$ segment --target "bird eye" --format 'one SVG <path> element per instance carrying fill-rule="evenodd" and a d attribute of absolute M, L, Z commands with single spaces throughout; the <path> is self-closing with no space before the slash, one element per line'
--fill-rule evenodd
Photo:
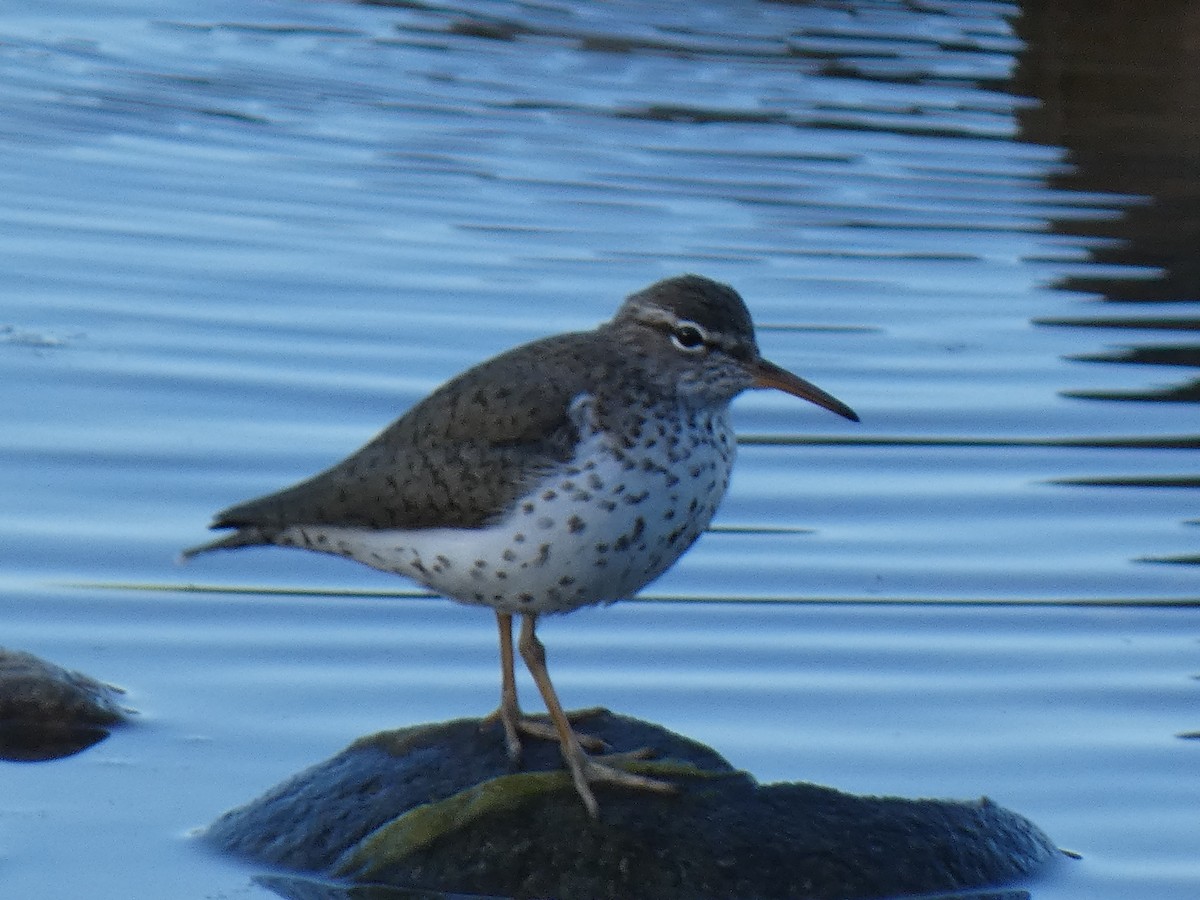
<path fill-rule="evenodd" d="M 705 346 L 705 333 L 698 327 L 689 323 L 682 323 L 674 328 L 671 333 L 671 340 L 676 347 L 686 352 L 693 353 L 701 351 Z"/>

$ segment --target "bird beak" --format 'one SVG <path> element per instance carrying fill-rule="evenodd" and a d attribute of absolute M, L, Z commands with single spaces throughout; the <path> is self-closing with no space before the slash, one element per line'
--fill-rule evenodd
<path fill-rule="evenodd" d="M 811 383 L 766 360 L 760 359 L 753 366 L 754 387 L 776 389 L 813 403 L 852 421 L 859 421 L 858 415 L 848 406 Z"/>

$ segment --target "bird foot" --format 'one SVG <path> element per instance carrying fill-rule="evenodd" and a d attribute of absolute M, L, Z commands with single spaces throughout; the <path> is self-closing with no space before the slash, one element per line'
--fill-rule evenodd
<path fill-rule="evenodd" d="M 512 763 L 519 763 L 522 755 L 522 735 L 536 739 L 560 743 L 560 735 L 551 722 L 525 716 L 518 708 L 514 713 L 500 707 L 481 720 L 480 731 L 485 730 L 499 722 L 504 729 L 507 753 Z M 582 747 L 600 753 L 609 747 L 602 739 L 590 735 L 574 732 Z M 568 713 L 568 721 L 573 722 L 591 717 L 604 711 L 600 708 L 595 708 Z"/>
<path fill-rule="evenodd" d="M 642 750 L 613 754 L 604 757 L 602 761 L 587 755 L 580 747 L 576 746 L 573 752 L 564 747 L 564 757 L 570 770 L 575 787 L 591 819 L 599 819 L 599 805 L 590 786 L 595 783 L 602 783 L 663 794 L 676 793 L 676 787 L 669 783 L 621 769 L 608 763 L 645 758 L 651 751 Z"/>
<path fill-rule="evenodd" d="M 651 759 L 658 755 L 654 749 L 648 747 L 644 747 L 633 750 L 606 753 L 599 759 L 605 766 L 609 763 L 618 763 L 633 762 Z M 595 761 L 594 757 L 590 757 Z"/>

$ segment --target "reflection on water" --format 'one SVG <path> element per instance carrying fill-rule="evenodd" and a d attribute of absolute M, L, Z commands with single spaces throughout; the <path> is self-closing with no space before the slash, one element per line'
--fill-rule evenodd
<path fill-rule="evenodd" d="M 1040 105 L 1022 108 L 1018 114 L 1023 138 L 1069 149 L 1072 168 L 1051 178 L 1050 187 L 1071 191 L 1102 191 L 1136 198 L 1116 215 L 1103 218 L 1056 217 L 1056 231 L 1097 238 L 1093 256 L 1096 263 L 1142 269 L 1141 278 L 1112 278 L 1085 272 L 1064 279 L 1064 287 L 1086 293 L 1099 293 L 1108 301 L 1189 302 L 1200 300 L 1200 215 L 1200 92 L 1194 74 L 1194 52 L 1200 37 L 1200 16 L 1189 4 L 1149 3 L 1134 17 L 1119 5 L 1100 6 L 1075 0 L 1056 0 L 1050 3 L 1028 3 L 1015 23 L 1016 32 L 1027 41 L 1012 87 L 1040 99 Z"/>
<path fill-rule="evenodd" d="M 1072 356 L 1073 360 L 1082 361 L 1182 367 L 1194 370 L 1200 368 L 1200 344 L 1167 346 L 1153 345 L 1133 346 L 1102 353 Z M 1200 378 L 1186 383 L 1166 386 L 1154 389 L 1097 392 L 1081 391 L 1065 391 L 1064 396 L 1120 401 L 1127 400 L 1193 403 L 1200 401 Z M 1149 327 L 1167 331 L 1170 327 L 1160 323 L 1152 326 L 1123 324 L 1115 327 Z M 1200 323 L 1199 317 L 1195 322 L 1187 322 L 1181 330 L 1196 330 Z M 1090 322 L 1094 326 L 1099 327 L 1097 322 Z"/>
<path fill-rule="evenodd" d="M 1120 7 L 1062 1 L 1028 5 L 1016 28 L 1029 41 L 1013 86 L 1044 101 L 1039 107 L 1022 109 L 1018 115 L 1025 139 L 1068 147 L 1073 168 L 1049 179 L 1052 188 L 1075 192 L 1108 191 L 1135 198 L 1106 218 L 1055 217 L 1054 228 L 1059 233 L 1086 236 L 1095 242 L 1090 257 L 1101 266 L 1063 278 L 1059 284 L 1066 290 L 1100 296 L 1106 303 L 1092 313 L 1043 323 L 1120 330 L 1121 347 L 1071 357 L 1085 361 L 1170 367 L 1155 372 L 1155 384 L 1112 390 L 1066 390 L 1065 396 L 1118 401 L 1197 402 L 1200 398 L 1200 344 L 1183 342 L 1172 334 L 1200 330 L 1200 253 L 1200 95 L 1194 75 L 1194 49 L 1200 39 L 1200 16 L 1187 5 L 1155 2 L 1135 17 Z M 1105 276 L 1103 266 L 1112 266 L 1129 275 Z"/>
<path fill-rule="evenodd" d="M 95 726 L 81 726 L 66 728 L 13 727 L 0 723 L 0 760 L 19 762 L 34 762 L 58 759 L 73 755 L 91 747 L 110 736 L 110 730 Z"/>
<path fill-rule="evenodd" d="M 1060 288 L 1105 301 L 1091 310 L 1060 318 L 1035 317 L 1041 325 L 1093 329 L 1100 335 L 1119 336 L 1120 345 L 1068 355 L 1070 361 L 1135 366 L 1120 386 L 1063 389 L 1063 397 L 1085 400 L 1194 404 L 1200 401 L 1200 343 L 1188 343 L 1183 336 L 1200 328 L 1200 127 L 1200 95 L 1194 75 L 1195 49 L 1200 42 L 1200 16 L 1187 5 L 1156 2 L 1134 17 L 1121 7 L 1058 0 L 1048 4 L 1027 3 L 1016 30 L 1028 42 L 1021 54 L 1013 89 L 1037 96 L 1043 103 L 1017 113 L 1023 139 L 1067 147 L 1073 167 L 1048 179 L 1050 188 L 1072 192 L 1107 191 L 1130 198 L 1104 217 L 1055 216 L 1054 232 L 1086 237 L 1092 245 L 1088 255 L 1098 265 L 1057 279 Z M 1200 479 L 1193 475 L 1124 475 L 1060 480 L 1064 484 L 1118 487 L 1197 489 Z M 1200 560 L 1194 553 L 1146 558 L 1193 564 Z M 1190 460 L 1179 464 L 1184 473 L 1196 467 Z"/>

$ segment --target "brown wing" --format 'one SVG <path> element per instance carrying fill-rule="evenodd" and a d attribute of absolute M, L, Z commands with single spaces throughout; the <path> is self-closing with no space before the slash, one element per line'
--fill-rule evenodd
<path fill-rule="evenodd" d="M 380 528 L 479 527 L 499 518 L 546 469 L 569 458 L 578 435 L 567 413 L 572 398 L 591 389 L 603 375 L 584 337 L 595 340 L 595 333 L 577 333 L 543 339 L 506 352 L 449 381 L 349 457 L 320 474 L 281 491 L 228 508 L 217 515 L 212 528 L 236 528 L 240 531 L 194 551 L 272 542 L 273 534 L 290 525 L 319 524 Z"/>

